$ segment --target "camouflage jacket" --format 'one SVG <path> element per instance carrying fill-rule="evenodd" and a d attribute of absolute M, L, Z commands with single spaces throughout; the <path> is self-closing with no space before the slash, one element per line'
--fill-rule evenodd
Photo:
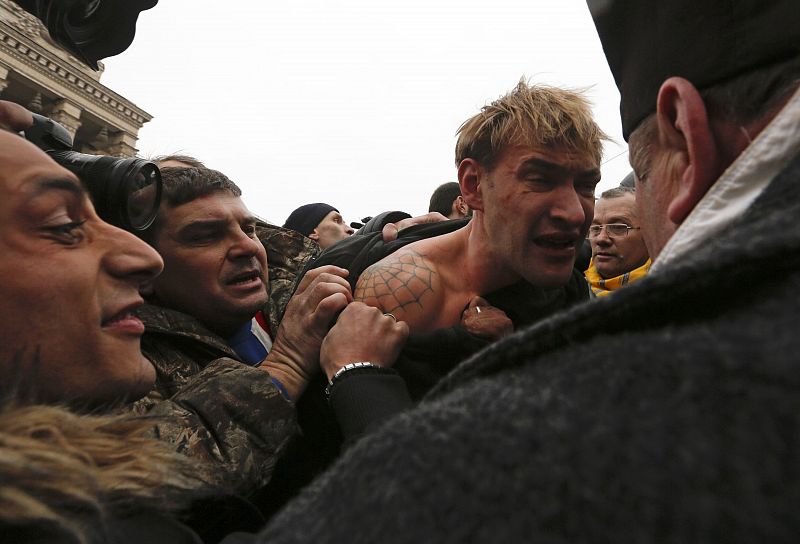
<path fill-rule="evenodd" d="M 321 250 L 317 243 L 295 231 L 262 222 L 258 222 L 257 227 L 257 234 L 267 251 L 269 274 L 269 289 L 270 297 L 263 314 L 268 318 L 272 331 L 277 331 L 287 305 L 294 292 L 296 281 L 309 262 L 317 257 Z"/>
<path fill-rule="evenodd" d="M 137 311 L 147 327 L 142 340 L 142 352 L 156 366 L 157 376 L 155 387 L 147 396 L 132 405 L 134 413 L 156 416 L 156 436 L 174 444 L 178 450 L 218 466 L 223 470 L 210 471 L 212 485 L 222 485 L 245 496 L 269 483 L 276 461 L 297 429 L 295 407 L 282 396 L 266 371 L 248 366 L 235 359 L 236 355 L 224 341 L 191 316 L 153 305 L 146 305 Z"/>
<path fill-rule="evenodd" d="M 264 486 L 269 480 L 276 459 L 296 429 L 296 418 L 293 406 L 282 397 L 267 373 L 238 362 L 236 354 L 225 341 L 190 315 L 154 305 L 146 305 L 137 311 L 147 330 L 142 339 L 142 352 L 156 366 L 157 378 L 153 391 L 132 406 L 136 413 L 163 416 L 157 432 L 159 436 L 176 444 L 178 449 L 219 464 L 225 470 L 217 471 L 219 481 L 210 483 L 234 483 L 236 492 L 245 493 Z M 266 224 L 258 224 L 259 236 L 267 249 L 269 268 L 269 300 L 264 310 L 273 331 L 277 330 L 286 305 L 292 294 L 296 276 L 319 251 L 315 243 L 293 231 Z"/>
<path fill-rule="evenodd" d="M 136 312 L 147 328 L 142 340 L 142 352 L 156 366 L 157 376 L 154 390 L 138 404 L 148 406 L 153 403 L 170 397 L 176 393 L 195 375 L 213 361 L 221 357 L 239 359 L 237 355 L 222 338 L 212 332 L 192 316 L 167 308 L 154 305 L 145 305 Z M 260 222 L 257 227 L 259 238 L 268 250 L 269 299 L 263 311 L 273 333 L 277 331 L 286 306 L 293 293 L 296 279 L 308 262 L 320 252 L 316 243 L 294 231 Z"/>
<path fill-rule="evenodd" d="M 295 407 L 280 394 L 267 372 L 248 366 L 229 358 L 218 358 L 192 377 L 171 398 L 157 402 L 147 398 L 134 404 L 133 411 L 156 417 L 154 431 L 156 437 L 174 444 L 177 450 L 215 465 L 221 469 L 209 471 L 209 483 L 243 495 L 248 495 L 263 487 L 269 482 L 276 462 L 297 430 Z"/>

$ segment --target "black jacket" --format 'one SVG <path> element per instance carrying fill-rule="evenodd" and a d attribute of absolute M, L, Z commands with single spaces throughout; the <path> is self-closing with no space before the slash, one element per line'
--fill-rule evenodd
<path fill-rule="evenodd" d="M 398 416 L 357 443 L 337 463 L 276 517 L 259 540 L 270 544 L 292 542 L 796 542 L 800 532 L 800 338 L 798 326 L 800 292 L 800 159 L 796 159 L 737 221 L 674 266 L 652 275 L 610 297 L 584 304 L 498 342 L 460 365 L 414 410 Z"/>
<path fill-rule="evenodd" d="M 323 392 L 327 382 L 322 375 L 312 382 L 298 403 L 298 418 L 303 434 L 296 442 L 282 464 L 276 470 L 275 481 L 265 493 L 274 498 L 292 494 L 339 455 L 342 445 L 350 443 L 394 414 L 413 405 L 460 362 L 490 344 L 489 340 L 471 334 L 462 327 L 450 327 L 410 337 L 393 368 L 398 376 L 366 374 L 349 377 L 336 385 L 331 398 L 332 411 Z M 359 276 L 368 267 L 407 244 L 451 232 L 465 226 L 469 220 L 455 220 L 414 226 L 403 230 L 395 241 L 384 243 L 380 232 L 352 237 L 328 248 L 307 269 L 332 264 L 349 269 L 348 281 L 354 289 Z M 575 269 L 568 285 L 557 289 L 542 289 L 523 281 L 484 296 L 491 304 L 505 311 L 516 327 L 528 325 L 574 304 L 588 299 L 589 290 L 581 271 Z"/>

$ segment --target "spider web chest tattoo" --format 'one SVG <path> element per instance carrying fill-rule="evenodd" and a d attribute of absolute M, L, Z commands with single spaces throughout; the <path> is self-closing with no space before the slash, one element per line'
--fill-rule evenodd
<path fill-rule="evenodd" d="M 363 274 L 355 293 L 355 298 L 365 301 L 370 300 L 376 301 L 379 306 L 389 313 L 415 305 L 423 309 L 421 299 L 428 292 L 433 292 L 432 283 L 433 277 L 437 274 L 431 267 L 424 255 L 410 251 L 387 263 L 371 267 Z"/>

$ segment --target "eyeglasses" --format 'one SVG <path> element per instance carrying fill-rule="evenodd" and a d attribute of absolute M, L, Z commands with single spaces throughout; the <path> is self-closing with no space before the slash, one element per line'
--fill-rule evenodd
<path fill-rule="evenodd" d="M 630 230 L 640 230 L 640 227 L 632 227 L 625 224 L 606 224 L 602 225 L 590 225 L 587 237 L 591 239 L 597 237 L 605 227 L 607 236 L 612 237 L 623 237 L 627 236 Z"/>

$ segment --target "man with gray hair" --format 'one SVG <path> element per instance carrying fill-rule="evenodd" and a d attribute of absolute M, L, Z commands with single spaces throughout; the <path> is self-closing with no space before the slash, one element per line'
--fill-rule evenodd
<path fill-rule="evenodd" d="M 622 186 L 604 191 L 595 205 L 594 217 L 588 233 L 588 237 L 592 250 L 592 258 L 585 275 L 595 296 L 605 296 L 624 286 L 643 278 L 648 272 L 651 262 L 642 235 L 635 207 L 635 189 Z"/>

